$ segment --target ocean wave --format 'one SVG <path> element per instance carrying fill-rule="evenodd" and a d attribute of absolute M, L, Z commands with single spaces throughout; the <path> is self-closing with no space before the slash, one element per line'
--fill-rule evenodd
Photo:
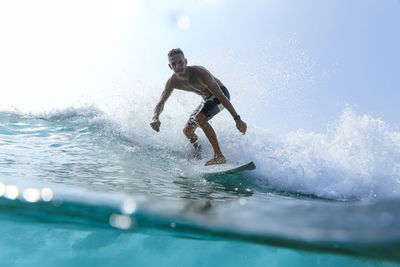
<path fill-rule="evenodd" d="M 36 112 L 28 111 L 24 111 L 17 108 L 13 108 L 1 111 L 0 112 L 3 117 L 10 116 L 18 116 L 24 118 L 41 119 L 51 121 L 60 121 L 78 117 L 87 118 L 92 118 L 100 116 L 106 114 L 94 105 L 82 105 L 80 106 L 73 106 L 62 108 L 56 108 L 44 111 Z"/>
<path fill-rule="evenodd" d="M 219 137 L 222 150 L 231 162 L 254 161 L 257 167 L 252 179 L 259 188 L 273 189 L 283 192 L 296 192 L 328 199 L 349 200 L 368 198 L 400 198 L 400 132 L 393 129 L 382 120 L 366 115 L 358 115 L 350 108 L 346 108 L 336 122 L 324 132 L 308 132 L 303 130 L 293 131 L 286 135 L 277 136 L 267 129 L 262 129 L 249 125 L 247 134 L 243 136 L 238 133 L 231 121 L 222 116 L 215 119 L 216 130 Z M 186 120 L 181 110 L 172 113 L 178 117 L 170 116 L 163 117 L 162 131 L 158 134 L 150 128 L 147 116 L 152 107 L 149 103 L 141 106 L 148 111 L 143 114 L 137 104 L 138 98 L 135 103 L 130 102 L 122 105 L 118 112 L 106 113 L 94 106 L 85 106 L 54 110 L 38 114 L 28 114 L 32 118 L 54 121 L 61 121 L 76 118 L 84 118 L 83 125 L 79 123 L 78 130 L 86 125 L 103 133 L 108 133 L 108 137 L 125 147 L 130 145 L 137 147 L 156 158 L 173 154 L 183 160 L 190 149 L 189 143 L 182 133 L 182 125 L 173 122 Z M 212 149 L 201 130 L 198 130 L 199 140 L 203 147 L 203 158 L 211 157 Z M 185 166 L 180 168 L 190 168 L 190 162 Z M 27 114 L 14 112 L 22 117 Z"/>

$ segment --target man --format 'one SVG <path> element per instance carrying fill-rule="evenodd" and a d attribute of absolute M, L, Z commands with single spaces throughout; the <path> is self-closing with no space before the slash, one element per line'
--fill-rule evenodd
<path fill-rule="evenodd" d="M 214 150 L 214 156 L 211 160 L 207 161 L 205 165 L 224 164 L 226 160 L 220 149 L 216 134 L 208 121 L 225 107 L 228 110 L 236 122 L 236 126 L 239 131 L 245 134 L 247 127 L 246 123 L 242 121 L 240 117 L 235 110 L 230 101 L 230 96 L 228 91 L 221 81 L 214 76 L 202 66 L 187 66 L 187 61 L 182 50 L 178 48 L 172 50 L 168 53 L 169 65 L 170 69 L 172 69 L 174 73 L 166 83 L 165 88 L 158 103 L 155 108 L 154 113 L 153 120 L 150 124 L 153 129 L 158 132 L 161 124 L 159 117 L 167 100 L 172 93 L 173 89 L 178 89 L 193 92 L 203 97 L 202 103 L 193 113 L 190 117 L 183 131 L 185 135 L 197 151 L 201 149 L 197 142 L 198 138 L 195 132 L 198 126 L 203 130 Z"/>

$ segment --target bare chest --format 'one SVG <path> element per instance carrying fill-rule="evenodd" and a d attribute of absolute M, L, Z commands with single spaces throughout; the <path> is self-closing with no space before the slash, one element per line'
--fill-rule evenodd
<path fill-rule="evenodd" d="M 207 87 L 201 84 L 193 83 L 187 82 L 189 81 L 183 81 L 185 82 L 180 82 L 177 87 L 177 89 L 178 89 L 195 93 L 202 96 L 204 98 L 206 98 L 210 96 L 211 94 Z"/>

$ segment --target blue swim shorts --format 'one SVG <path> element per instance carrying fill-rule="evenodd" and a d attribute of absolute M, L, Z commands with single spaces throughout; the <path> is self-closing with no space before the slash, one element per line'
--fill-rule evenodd
<path fill-rule="evenodd" d="M 191 115 L 187 123 L 189 125 L 194 126 L 198 125 L 197 121 L 195 120 L 195 116 L 199 113 L 203 113 L 207 118 L 209 120 L 217 114 L 224 109 L 224 108 L 220 101 L 213 95 L 208 98 L 203 100 L 201 104 L 199 106 Z M 220 86 L 221 89 L 225 96 L 230 100 L 230 96 L 229 92 L 225 86 Z"/>

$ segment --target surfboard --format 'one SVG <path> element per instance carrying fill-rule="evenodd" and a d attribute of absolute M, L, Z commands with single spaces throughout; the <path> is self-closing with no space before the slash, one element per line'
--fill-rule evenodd
<path fill-rule="evenodd" d="M 256 165 L 252 162 L 247 162 L 249 163 L 241 164 L 224 164 L 218 165 L 204 166 L 201 170 L 202 174 L 207 175 L 214 175 L 233 174 L 240 173 L 240 172 L 253 170 L 256 169 Z"/>

